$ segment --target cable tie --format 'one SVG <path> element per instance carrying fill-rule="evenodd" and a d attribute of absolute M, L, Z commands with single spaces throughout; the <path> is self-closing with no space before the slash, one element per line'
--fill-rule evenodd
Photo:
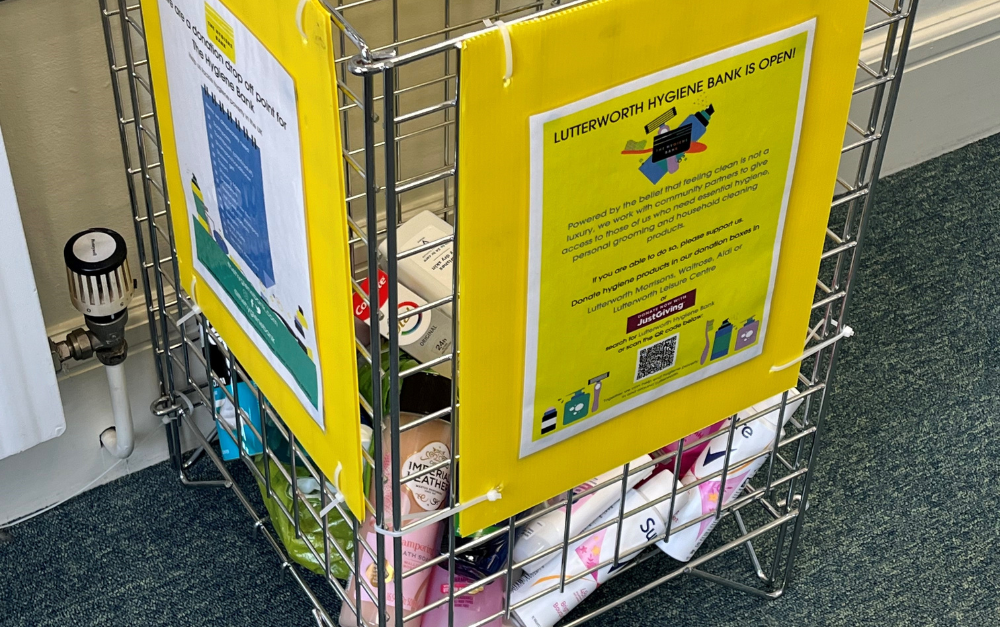
<path fill-rule="evenodd" d="M 843 339 L 853 337 L 854 331 L 850 326 L 844 325 L 840 333 L 833 337 L 813 347 L 806 351 L 799 357 L 785 364 L 770 367 L 770 372 L 772 373 L 784 370 L 806 359 L 819 352 L 825 348 Z"/>
<path fill-rule="evenodd" d="M 303 15 L 306 4 L 310 0 L 299 0 L 296 10 L 296 25 L 304 44 L 308 42 L 308 37 L 303 28 Z"/>
<path fill-rule="evenodd" d="M 425 517 L 418 523 L 401 531 L 393 531 L 382 528 L 377 525 L 374 526 L 375 531 L 380 534 L 392 537 L 401 537 L 412 532 L 445 519 L 457 513 L 486 501 L 494 502 L 503 498 L 499 488 L 494 488 L 486 493 L 467 502 Z"/>
<path fill-rule="evenodd" d="M 501 20 L 492 21 L 488 18 L 483 20 L 484 24 L 489 27 L 496 26 L 499 30 L 501 34 L 505 51 L 505 73 L 503 78 L 504 82 L 504 86 L 508 86 L 512 76 L 513 68 L 512 66 L 513 62 L 512 47 L 508 25 Z"/>
<path fill-rule="evenodd" d="M 328 504 L 319 512 L 320 518 L 324 517 L 339 504 L 344 502 L 345 498 L 340 488 L 339 482 L 341 473 L 343 469 L 342 463 L 338 462 L 334 475 L 334 486 L 335 491 L 333 500 Z"/>
<path fill-rule="evenodd" d="M 192 274 L 190 290 L 188 294 L 189 298 L 193 304 L 189 312 L 180 317 L 177 322 L 177 327 L 182 327 L 188 320 L 203 312 L 196 300 L 195 293 L 197 283 L 197 279 L 196 275 Z"/>

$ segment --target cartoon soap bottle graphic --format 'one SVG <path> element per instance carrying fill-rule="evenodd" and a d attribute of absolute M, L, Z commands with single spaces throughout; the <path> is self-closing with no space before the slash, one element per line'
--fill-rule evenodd
<path fill-rule="evenodd" d="M 729 352 L 733 328 L 732 324 L 726 318 L 716 332 L 714 339 L 711 356 L 711 360 L 715 360 L 728 354 Z"/>
<path fill-rule="evenodd" d="M 751 345 L 756 341 L 759 324 L 752 315 L 739 330 L 737 334 L 734 350 L 738 351 L 746 347 Z"/>
<path fill-rule="evenodd" d="M 567 425 L 588 415 L 591 395 L 579 389 L 565 404 L 563 416 L 563 424 Z"/>

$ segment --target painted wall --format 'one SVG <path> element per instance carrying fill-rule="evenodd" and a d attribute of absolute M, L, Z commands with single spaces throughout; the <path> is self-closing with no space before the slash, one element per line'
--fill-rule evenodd
<path fill-rule="evenodd" d="M 92 226 L 104 226 L 120 231 L 134 250 L 134 237 L 99 10 L 96 0 L 0 0 L 0 120 L 48 335 L 60 337 L 83 321 L 68 299 L 62 252 L 65 241 L 74 233 Z M 58 377 L 66 420 L 66 431 L 59 437 L 0 461 L 0 525 L 89 488 L 160 461 L 167 457 L 161 422 L 148 412 L 159 392 L 141 302 L 131 309 L 127 336 L 130 346 L 127 374 L 137 442 L 132 458 L 120 463 L 99 446 L 99 433 L 113 424 L 106 376 L 98 363 L 74 364 Z M 138 262 L 133 252 L 130 261 L 134 273 Z"/>
<path fill-rule="evenodd" d="M 10 157 L 10 167 L 22 214 L 46 324 L 55 325 L 77 316 L 66 295 L 62 246 L 71 235 L 91 225 L 102 225 L 130 235 L 132 228 L 99 11 L 96 0 L 66 2 L 58 0 L 6 0 L 0 3 L 0 119 Z"/>
<path fill-rule="evenodd" d="M 1000 84 L 995 78 L 1000 62 L 1000 0 L 921 0 L 905 73 L 882 174 L 889 174 L 920 163 L 1000 131 L 1000 118 L 996 104 L 1000 96 Z M 879 58 L 880 49 L 865 47 L 861 57 L 873 62 Z"/>
<path fill-rule="evenodd" d="M 921 0 L 919 9 L 921 20 L 930 19 L 940 14 L 954 9 L 963 4 L 962 0 Z"/>
<path fill-rule="evenodd" d="M 95 224 L 120 230 L 132 246 L 132 228 L 97 0 L 0 0 L 0 117 L 48 334 L 64 333 L 81 322 L 67 297 L 61 250 L 68 236 Z M 912 56 L 884 168 L 887 173 L 914 164 L 1000 130 L 1000 117 L 995 114 L 996 81 L 978 80 L 978 76 L 1000 65 L 1000 0 L 922 0 Z M 145 333 L 141 303 L 132 314 L 129 380 L 138 441 L 135 455 L 119 465 L 98 447 L 98 434 L 112 422 L 103 370 L 86 364 L 59 378 L 68 428 L 63 436 L 0 462 L 0 524 L 89 487 L 166 458 L 166 448 L 159 422 L 147 411 L 158 392 Z M 359 13 L 357 26 L 366 30 L 364 13 Z M 421 15 L 428 20 L 437 19 L 429 10 Z"/>

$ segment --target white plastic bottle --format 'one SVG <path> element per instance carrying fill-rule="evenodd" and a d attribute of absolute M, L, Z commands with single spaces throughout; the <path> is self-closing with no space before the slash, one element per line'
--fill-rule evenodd
<path fill-rule="evenodd" d="M 766 454 L 749 461 L 745 461 L 772 447 L 778 428 L 779 409 L 775 410 L 754 421 L 738 427 L 733 438 L 723 500 L 723 505 L 728 503 L 739 496 L 746 484 L 769 458 Z M 722 479 L 721 475 L 702 483 L 686 492 L 691 495 L 683 507 L 674 508 L 673 525 L 675 527 L 715 511 L 718 505 Z M 675 559 L 685 562 L 690 560 L 718 522 L 714 515 L 680 531 L 672 531 L 669 542 L 660 541 L 656 546 Z M 681 479 L 682 485 L 688 485 L 724 469 L 729 432 L 728 426 L 720 432 L 701 453 L 695 463 Z M 782 395 L 777 395 L 738 413 L 737 420 L 743 419 L 780 403 Z M 788 404 L 785 411 L 786 420 L 796 411 L 803 400 L 799 399 Z M 794 394 L 797 390 L 791 389 L 788 394 Z"/>
<path fill-rule="evenodd" d="M 429 303 L 452 294 L 454 253 L 453 244 L 449 242 L 407 257 L 397 262 L 398 280 Z M 406 251 L 453 234 L 453 227 L 430 211 L 423 211 L 401 225 L 397 229 L 397 253 Z M 448 303 L 440 308 L 447 316 L 452 316 L 452 305 Z M 378 249 L 384 259 L 387 254 L 387 244 L 383 240 Z"/>
<path fill-rule="evenodd" d="M 577 580 L 567 583 L 561 594 L 558 587 L 562 565 L 561 559 L 549 562 L 545 567 L 533 574 L 523 576 L 512 588 L 510 603 L 516 604 L 548 588 L 552 591 L 514 610 L 511 615 L 521 627 L 551 627 L 618 571 L 610 563 Z M 670 498 L 656 505 L 639 511 L 623 520 L 619 550 L 620 564 L 636 557 L 641 550 L 626 556 L 627 552 L 665 533 L 666 521 L 670 511 Z M 566 579 L 584 572 L 605 561 L 613 559 L 618 525 L 614 524 L 571 546 L 567 554 Z M 627 492 L 624 511 L 630 511 L 671 493 L 674 481 L 670 470 L 662 470 L 643 485 Z M 619 506 L 612 506 L 595 522 L 594 526 L 618 518 Z M 688 494 L 680 493 L 675 508 L 684 507 Z"/>
<path fill-rule="evenodd" d="M 560 543 L 565 531 L 565 506 L 537 518 L 527 526 L 514 545 L 513 556 L 515 562 L 520 562 Z M 570 524 L 570 536 L 579 534 L 607 509 L 621 498 L 621 482 L 615 482 L 605 487 L 583 496 L 574 502 L 571 509 Z M 574 495 L 622 475 L 625 466 L 611 470 L 575 488 Z M 525 572 L 529 574 L 538 570 L 560 554 L 556 553 L 539 559 L 524 566 Z M 652 466 L 642 471 L 630 475 L 626 484 L 629 490 L 652 474 Z M 630 463 L 630 468 L 637 468 L 653 460 L 649 455 L 643 455 Z"/>

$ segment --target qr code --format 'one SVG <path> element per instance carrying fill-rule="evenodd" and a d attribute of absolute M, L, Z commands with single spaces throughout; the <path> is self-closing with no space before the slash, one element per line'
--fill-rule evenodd
<path fill-rule="evenodd" d="M 638 351 L 635 382 L 672 367 L 675 363 L 679 333 Z"/>

